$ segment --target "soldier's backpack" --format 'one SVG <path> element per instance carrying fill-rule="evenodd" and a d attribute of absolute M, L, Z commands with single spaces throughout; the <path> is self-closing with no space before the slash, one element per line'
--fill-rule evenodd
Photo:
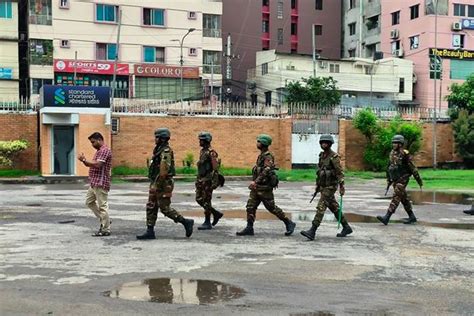
<path fill-rule="evenodd" d="M 223 187 L 225 183 L 225 178 L 220 172 L 221 160 L 222 159 L 218 158 L 218 166 L 217 170 L 213 171 L 211 181 L 211 185 L 212 189 L 216 189 L 219 187 Z"/>
<path fill-rule="evenodd" d="M 279 168 L 275 168 L 270 172 L 269 179 L 269 186 L 273 188 L 277 188 L 279 183 L 279 179 L 277 174 L 276 171 Z"/>

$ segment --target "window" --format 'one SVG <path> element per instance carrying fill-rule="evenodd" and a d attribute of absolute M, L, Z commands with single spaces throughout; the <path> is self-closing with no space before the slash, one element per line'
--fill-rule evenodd
<path fill-rule="evenodd" d="M 30 60 L 31 64 L 42 65 L 53 65 L 53 40 L 35 39 L 30 39 Z"/>
<path fill-rule="evenodd" d="M 366 25 L 368 30 L 370 30 L 378 28 L 379 24 L 379 16 L 377 15 L 372 17 L 371 17 L 367 19 Z"/>
<path fill-rule="evenodd" d="M 272 92 L 270 91 L 266 91 L 265 94 L 265 105 L 270 106 L 272 103 Z"/>
<path fill-rule="evenodd" d="M 189 52 L 188 55 L 191 56 L 197 56 L 197 48 L 189 48 Z"/>
<path fill-rule="evenodd" d="M 68 0 L 59 0 L 59 7 L 63 9 L 69 9 L 70 1 Z"/>
<path fill-rule="evenodd" d="M 221 52 L 217 51 L 208 51 L 204 50 L 203 53 L 203 73 L 208 73 L 206 74 L 212 73 L 211 69 L 213 69 L 214 74 L 220 74 L 221 72 Z"/>
<path fill-rule="evenodd" d="M 398 41 L 395 41 L 391 43 L 392 55 L 397 56 L 398 54 L 399 49 L 400 51 L 400 40 L 396 40 Z"/>
<path fill-rule="evenodd" d="M 356 31 L 356 23 L 354 22 L 355 23 L 351 23 L 348 25 L 349 29 L 349 35 L 355 35 Z"/>
<path fill-rule="evenodd" d="M 163 78 L 141 77 L 137 77 L 135 84 L 135 97 L 141 99 L 150 99 L 173 100 L 179 100 L 182 94 L 183 100 L 195 100 L 203 98 L 203 82 L 198 79 L 183 79 L 183 85 L 181 90 L 180 78 Z"/>
<path fill-rule="evenodd" d="M 265 33 L 269 33 L 269 21 L 264 20 L 263 22 L 262 20 L 262 32 Z"/>
<path fill-rule="evenodd" d="M 314 31 L 316 36 L 318 36 L 322 35 L 322 25 L 314 25 Z"/>
<path fill-rule="evenodd" d="M 203 14 L 203 36 L 205 37 L 209 37 L 220 38 L 221 36 L 221 16 L 219 15 Z"/>
<path fill-rule="evenodd" d="M 391 13 L 392 21 L 392 25 L 398 25 L 400 22 L 400 11 L 396 11 L 396 12 Z"/>
<path fill-rule="evenodd" d="M 52 25 L 52 5 L 51 0 L 29 0 L 29 21 L 31 24 L 46 25 Z"/>
<path fill-rule="evenodd" d="M 330 73 L 339 73 L 340 71 L 340 65 L 338 64 L 332 64 L 332 62 L 329 66 Z"/>
<path fill-rule="evenodd" d="M 70 48 L 70 41 L 68 40 L 60 40 L 60 47 L 63 48 Z"/>
<path fill-rule="evenodd" d="M 404 78 L 399 78 L 399 93 L 405 93 L 405 82 Z"/>
<path fill-rule="evenodd" d="M 356 51 L 355 49 L 351 49 L 347 51 L 349 52 L 348 53 L 349 57 L 355 57 Z"/>
<path fill-rule="evenodd" d="M 269 0 L 262 0 L 262 6 L 269 6 Z"/>
<path fill-rule="evenodd" d="M 352 9 L 356 7 L 356 0 L 349 0 L 349 9 Z"/>
<path fill-rule="evenodd" d="M 291 35 L 297 35 L 297 23 L 291 23 Z"/>
<path fill-rule="evenodd" d="M 164 9 L 156 9 L 144 8 L 143 11 L 143 25 L 152 26 L 164 26 L 165 24 Z"/>
<path fill-rule="evenodd" d="M 297 7 L 297 0 L 291 0 L 291 9 L 296 9 Z"/>
<path fill-rule="evenodd" d="M 102 4 L 96 4 L 96 21 L 102 22 L 106 22 L 117 23 L 118 21 L 118 6 Z"/>
<path fill-rule="evenodd" d="M 279 19 L 283 19 L 283 13 L 284 5 L 283 0 L 278 0 L 277 7 L 277 18 Z"/>
<path fill-rule="evenodd" d="M 323 10 L 323 0 L 315 0 L 315 9 L 318 10 Z"/>
<path fill-rule="evenodd" d="M 411 20 L 415 19 L 419 17 L 419 4 L 415 5 L 410 7 L 410 18 Z"/>
<path fill-rule="evenodd" d="M 453 59 L 451 60 L 450 61 L 450 79 L 459 80 L 467 80 L 468 77 L 474 73 L 474 64 L 472 61 L 466 60 L 459 60 Z"/>
<path fill-rule="evenodd" d="M 452 44 L 453 48 L 459 48 L 457 49 L 464 48 L 464 46 L 465 34 L 453 34 L 452 40 Z"/>
<path fill-rule="evenodd" d="M 419 35 L 414 35 L 416 36 L 413 36 L 409 38 L 410 42 L 410 50 L 418 49 L 419 47 Z"/>
<path fill-rule="evenodd" d="M 263 65 L 262 63 L 261 70 L 261 74 L 264 75 L 268 74 L 268 63 L 264 63 Z"/>
<path fill-rule="evenodd" d="M 44 86 L 42 85 L 51 85 L 53 84 L 52 79 L 44 79 L 32 78 L 31 81 L 31 85 L 32 89 L 31 93 L 34 94 L 38 94 L 40 93 L 40 89 Z"/>
<path fill-rule="evenodd" d="M 454 16 L 460 16 L 464 17 L 466 14 L 466 5 L 464 4 L 454 4 Z"/>
<path fill-rule="evenodd" d="M 469 5 L 468 8 L 468 17 L 474 18 L 474 5 Z"/>
<path fill-rule="evenodd" d="M 434 55 L 430 55 L 430 79 L 439 79 L 441 78 L 442 68 L 442 61 L 440 57 L 436 56 L 436 59 Z"/>
<path fill-rule="evenodd" d="M 277 36 L 278 44 L 281 45 L 283 44 L 283 40 L 284 36 L 283 30 L 284 29 L 280 28 L 278 30 Z"/>
<path fill-rule="evenodd" d="M 98 43 L 96 43 L 96 60 L 115 60 L 116 55 L 117 53 L 116 48 L 116 44 Z"/>
<path fill-rule="evenodd" d="M 192 20 L 196 20 L 197 18 L 197 13 L 195 11 L 192 11 L 188 12 L 188 19 Z"/>
<path fill-rule="evenodd" d="M 156 47 L 144 46 L 143 51 L 144 56 L 143 57 L 144 62 L 155 63 L 165 63 L 165 48 L 163 47 Z"/>
<path fill-rule="evenodd" d="M 3 0 L 5 1 L 0 1 L 0 18 L 11 19 L 12 17 L 12 4 L 11 0 Z"/>

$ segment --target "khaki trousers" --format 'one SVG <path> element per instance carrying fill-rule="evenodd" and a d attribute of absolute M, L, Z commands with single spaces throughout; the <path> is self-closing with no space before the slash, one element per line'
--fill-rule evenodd
<path fill-rule="evenodd" d="M 108 213 L 108 192 L 103 189 L 104 188 L 98 187 L 89 187 L 86 196 L 86 206 L 90 208 L 95 215 L 100 221 L 101 227 L 101 231 L 106 232 L 110 232 L 110 221 Z"/>

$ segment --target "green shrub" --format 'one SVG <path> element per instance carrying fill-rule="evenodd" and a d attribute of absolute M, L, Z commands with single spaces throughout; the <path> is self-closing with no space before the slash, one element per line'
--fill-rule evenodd
<path fill-rule="evenodd" d="M 14 157 L 18 155 L 21 151 L 25 150 L 28 146 L 28 142 L 24 140 L 15 140 L 11 141 L 0 141 L 0 166 L 4 166 L 9 167 L 13 166 L 13 161 Z"/>
<path fill-rule="evenodd" d="M 452 123 L 452 126 L 454 131 L 454 135 L 456 142 L 456 150 L 463 159 L 468 167 L 474 167 L 474 113 L 469 114 L 467 110 L 459 110 L 457 119 Z"/>
<path fill-rule="evenodd" d="M 189 152 L 187 152 L 183 160 L 182 161 L 183 167 L 185 167 L 189 168 L 193 167 L 194 163 L 194 157 L 193 153 Z"/>

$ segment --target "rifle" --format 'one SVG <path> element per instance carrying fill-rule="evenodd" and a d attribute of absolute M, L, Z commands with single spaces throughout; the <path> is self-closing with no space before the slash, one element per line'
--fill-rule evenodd
<path fill-rule="evenodd" d="M 388 192 L 391 185 L 392 185 L 393 181 L 388 181 L 387 183 L 387 187 L 385 192 L 385 196 L 386 196 Z"/>
<path fill-rule="evenodd" d="M 311 204 L 320 190 L 319 186 L 317 186 L 315 192 L 314 192 L 310 201 Z"/>

